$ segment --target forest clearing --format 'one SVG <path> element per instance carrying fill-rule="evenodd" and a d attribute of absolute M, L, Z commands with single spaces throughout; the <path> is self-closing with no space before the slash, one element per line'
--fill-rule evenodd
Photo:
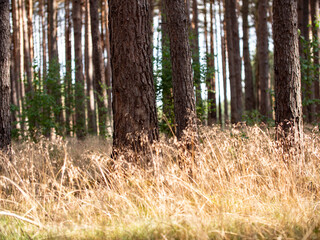
<path fill-rule="evenodd" d="M 14 159 L 10 161 L 2 155 L 0 160 L 5 162 L 7 175 L 0 177 L 1 188 L 7 190 L 1 192 L 0 201 L 1 214 L 0 231 L 0 239 L 319 239 L 320 200 L 320 146 L 319 129 L 315 129 L 306 135 L 305 165 L 300 172 L 301 166 L 282 153 L 282 148 L 277 148 L 272 131 L 255 126 L 222 130 L 218 127 L 201 129 L 201 144 L 195 145 L 194 162 L 179 142 L 162 140 L 152 146 L 154 150 L 148 167 L 122 161 L 115 162 L 110 158 L 111 144 L 92 137 L 81 143 L 73 139 L 65 141 L 58 139 L 51 141 L 42 138 L 38 143 L 28 142 L 14 145 Z M 21 218 L 2 215 L 6 212 L 18 214 Z M 189 168 L 193 169 L 193 179 L 189 175 Z M 185 165 L 179 167 L 179 161 L 183 161 Z"/>

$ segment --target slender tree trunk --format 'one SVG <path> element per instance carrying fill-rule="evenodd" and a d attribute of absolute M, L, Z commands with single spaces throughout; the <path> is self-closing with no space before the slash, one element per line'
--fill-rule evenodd
<path fill-rule="evenodd" d="M 107 54 L 107 64 L 105 70 L 105 78 L 107 90 L 107 101 L 108 105 L 107 112 L 107 117 L 108 115 L 111 131 L 112 129 L 112 118 L 113 120 L 112 113 L 112 88 L 111 84 L 112 80 L 111 69 L 111 62 L 110 45 L 110 41 L 109 22 L 109 9 L 108 2 L 109 1 L 105 0 L 105 7 L 104 9 L 106 18 L 105 23 L 105 28 L 106 32 L 105 33 L 106 35 L 105 46 Z"/>
<path fill-rule="evenodd" d="M 28 5 L 27 12 L 27 16 L 28 22 L 27 20 L 28 28 L 28 40 L 30 55 L 31 63 L 33 62 L 34 56 L 34 48 L 33 31 L 33 0 L 28 0 L 28 2 L 27 7 Z"/>
<path fill-rule="evenodd" d="M 235 0 L 225 0 L 225 11 L 226 19 L 227 39 L 228 55 L 229 69 L 229 73 L 231 93 L 231 122 L 234 123 L 241 121 L 242 109 L 242 98 L 241 75 L 241 62 L 239 48 L 239 42 L 238 25 L 236 11 L 236 5 Z"/>
<path fill-rule="evenodd" d="M 174 110 L 177 127 L 177 132 L 176 134 L 179 140 L 183 135 L 183 131 L 189 127 L 195 132 L 195 115 L 196 111 L 195 106 L 195 101 L 193 87 L 191 57 L 188 34 L 188 22 L 184 0 L 179 0 L 173 1 L 169 0 L 165 0 L 166 9 L 169 29 L 170 47 L 172 66 L 173 98 L 174 96 Z"/>
<path fill-rule="evenodd" d="M 250 57 L 249 40 L 249 25 L 248 21 L 249 7 L 249 1 L 247 0 L 243 0 L 242 12 L 243 24 L 243 55 L 244 59 L 245 75 L 245 110 L 247 111 L 251 111 L 255 109 L 254 84 L 253 86 L 253 75 L 251 61 Z"/>
<path fill-rule="evenodd" d="M 97 135 L 96 115 L 95 110 L 95 99 L 93 85 L 93 73 L 92 52 L 92 43 L 91 26 L 90 11 L 90 7 L 89 0 L 86 0 L 85 11 L 85 23 L 86 21 L 85 28 L 85 64 L 86 74 L 87 96 L 87 105 L 88 127 L 88 133 L 90 134 Z"/>
<path fill-rule="evenodd" d="M 173 95 L 172 76 L 172 67 L 170 55 L 170 50 L 169 29 L 168 20 L 164 0 L 161 3 L 161 20 L 162 18 L 161 31 L 162 37 L 161 41 L 162 65 L 161 81 L 162 91 L 162 104 L 163 104 L 162 108 L 165 119 L 163 119 L 163 124 L 171 123 L 174 127 L 175 120 L 174 119 Z M 165 128 L 166 129 L 170 131 L 169 129 Z"/>
<path fill-rule="evenodd" d="M 261 114 L 265 117 L 271 117 L 272 115 L 270 101 L 269 77 L 269 61 L 268 54 L 269 50 L 268 49 L 268 33 L 267 18 L 268 4 L 268 0 L 261 0 L 258 4 L 258 13 L 259 17 L 258 26 L 257 38 L 258 48 L 258 53 L 259 75 L 259 80 L 261 88 L 261 93 L 260 110 Z"/>
<path fill-rule="evenodd" d="M 292 147 L 297 147 L 302 149 L 303 137 L 303 119 L 302 112 L 301 91 L 300 70 L 298 38 L 297 5 L 297 0 L 273 0 L 273 26 L 274 48 L 274 60 L 275 82 L 275 101 L 276 99 L 275 109 L 276 117 L 275 122 L 277 127 L 282 127 L 281 131 L 277 128 L 276 138 L 283 141 L 284 150 L 288 150 Z"/>
<path fill-rule="evenodd" d="M 314 92 L 311 85 L 309 89 L 311 99 L 315 98 L 316 99 L 320 99 L 319 77 L 319 70 L 320 72 L 319 63 L 320 65 L 319 56 L 319 49 L 317 48 L 312 48 L 314 49 L 313 53 L 314 65 L 315 69 L 314 70 L 314 77 L 313 84 Z M 319 42 L 319 28 L 315 23 L 319 18 L 319 0 L 311 0 L 311 12 L 312 26 L 312 30 L 313 40 Z M 320 105 L 319 103 L 317 103 L 314 109 L 314 106 L 309 109 L 308 110 L 310 114 L 309 115 L 309 122 L 313 122 L 313 117 L 312 119 L 314 113 L 319 114 L 320 112 Z"/>
<path fill-rule="evenodd" d="M 224 95 L 224 115 L 225 121 L 226 123 L 229 119 L 228 109 L 227 90 L 227 62 L 227 55 L 226 50 L 227 52 L 227 48 L 226 43 L 227 45 L 226 38 L 227 34 L 226 33 L 226 19 L 225 15 L 223 21 L 222 18 L 222 6 L 221 6 L 224 1 L 225 0 L 220 0 L 219 9 L 219 15 L 221 24 L 220 29 L 221 34 L 221 38 L 222 64 L 223 81 Z"/>
<path fill-rule="evenodd" d="M 65 49 L 66 65 L 65 86 L 65 98 L 66 116 L 66 120 L 65 124 L 66 130 L 66 134 L 67 136 L 71 136 L 72 124 L 72 113 L 74 98 L 73 100 L 74 93 L 73 95 L 72 78 L 72 58 L 71 37 L 71 19 L 70 4 L 70 0 L 66 0 L 65 3 Z"/>
<path fill-rule="evenodd" d="M 213 25 L 214 13 L 213 15 L 214 0 L 210 0 L 210 49 L 209 66 L 210 72 L 211 72 L 208 85 L 208 101 L 209 105 L 208 112 L 208 124 L 209 126 L 216 122 L 217 121 L 216 100 L 216 80 L 214 58 L 214 32 Z"/>
<path fill-rule="evenodd" d="M 98 14 L 99 5 L 98 1 L 90 0 L 91 27 L 93 47 L 93 54 L 94 76 L 94 83 L 95 89 L 97 93 L 98 112 L 99 122 L 99 133 L 102 137 L 106 135 L 106 106 L 104 101 L 106 98 L 105 90 L 103 87 L 105 84 L 105 80 L 104 63 L 101 44 L 104 41 L 101 41 L 99 27 L 99 12 Z"/>
<path fill-rule="evenodd" d="M 74 32 L 75 66 L 75 107 L 76 123 L 75 128 L 76 134 L 78 139 L 82 139 L 86 136 L 85 125 L 85 105 L 84 82 L 83 70 L 82 57 L 82 21 L 81 0 L 73 0 L 73 20 Z"/>
<path fill-rule="evenodd" d="M 150 41 L 150 12 L 148 0 L 109 0 L 110 12 L 110 34 L 113 87 L 114 139 L 114 152 L 120 149 L 128 148 L 137 151 L 148 151 L 149 144 L 158 139 L 158 128 L 154 86 L 152 68 L 152 63 L 150 55 L 151 42 Z M 144 134 L 147 139 L 145 143 L 141 134 Z"/>
<path fill-rule="evenodd" d="M 17 3 L 17 1 L 16 0 L 12 0 L 12 12 L 13 34 L 13 47 L 14 51 L 12 56 L 13 66 L 13 73 L 11 86 L 12 88 L 12 104 L 17 107 L 18 111 L 13 111 L 12 116 L 13 128 L 18 128 L 18 130 L 20 126 L 19 121 L 20 121 L 19 114 L 20 107 L 19 98 L 20 100 L 19 92 L 20 68 L 21 70 L 20 61 L 20 48 L 19 15 Z"/>
<path fill-rule="evenodd" d="M 196 99 L 197 113 L 199 118 L 201 119 L 203 114 L 203 106 L 201 92 L 201 79 L 200 68 L 199 37 L 198 15 L 198 5 L 197 0 L 193 0 L 192 3 L 192 21 L 191 25 L 192 29 L 191 42 L 192 55 L 193 65 L 193 74 L 194 82 L 196 89 Z"/>
<path fill-rule="evenodd" d="M 9 150 L 11 142 L 11 125 L 10 102 L 10 15 L 9 10 L 10 12 L 9 0 L 0 0 L 0 54 L 0 108 L 0 149 L 5 151 Z"/>
<path fill-rule="evenodd" d="M 46 24 L 44 6 L 44 0 L 39 0 L 39 13 L 41 18 L 42 28 L 42 59 L 43 75 L 43 79 L 46 75 L 47 69 L 47 51 L 46 34 L 46 30 L 45 26 Z"/>

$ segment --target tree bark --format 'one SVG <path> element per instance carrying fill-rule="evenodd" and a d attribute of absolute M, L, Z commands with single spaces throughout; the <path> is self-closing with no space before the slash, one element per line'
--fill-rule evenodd
<path fill-rule="evenodd" d="M 113 100 L 114 131 L 113 146 L 115 151 L 127 148 L 139 152 L 147 151 L 149 144 L 158 139 L 158 131 L 157 116 L 151 58 L 150 53 L 151 44 L 150 39 L 150 8 L 148 0 L 109 0 L 110 13 L 109 17 L 110 23 L 111 63 L 113 80 L 112 84 Z M 145 136 L 147 141 L 143 141 Z"/>
<path fill-rule="evenodd" d="M 87 105 L 88 129 L 88 133 L 93 135 L 97 135 L 96 115 L 95 110 L 95 100 L 93 84 L 93 68 L 92 47 L 93 47 L 92 42 L 91 26 L 90 11 L 90 7 L 89 0 L 86 0 L 85 9 L 85 67 L 87 91 Z"/>
<path fill-rule="evenodd" d="M 269 64 L 268 51 L 269 53 L 268 46 L 268 33 L 267 18 L 268 4 L 268 0 L 262 0 L 258 2 L 258 16 L 259 14 L 258 23 L 257 41 L 258 47 L 258 53 L 259 75 L 259 80 L 261 88 L 261 93 L 260 110 L 261 114 L 265 117 L 272 117 L 272 114 L 270 102 L 269 76 Z"/>
<path fill-rule="evenodd" d="M 196 89 L 196 95 L 195 93 L 196 98 L 197 114 L 199 119 L 201 119 L 203 114 L 203 105 L 201 93 L 201 83 L 200 62 L 200 58 L 199 41 L 198 10 L 198 5 L 197 0 L 193 0 L 192 3 L 192 21 L 191 25 L 192 29 L 191 42 L 192 55 L 193 73 L 194 82 Z"/>
<path fill-rule="evenodd" d="M 81 4 L 81 0 L 73 0 L 73 19 L 74 33 L 75 67 L 75 109 L 76 123 L 75 128 L 76 134 L 78 139 L 84 139 L 86 134 L 85 123 L 85 105 L 84 82 L 83 70 L 82 57 L 82 40 L 81 42 L 82 36 L 82 17 Z"/>
<path fill-rule="evenodd" d="M 208 105 L 209 103 L 208 112 L 208 124 L 209 126 L 216 122 L 217 121 L 216 96 L 216 80 L 214 58 L 214 39 L 213 20 L 214 16 L 213 11 L 214 0 L 210 0 L 210 51 L 209 62 L 210 76 L 208 84 L 207 83 L 208 89 Z"/>
<path fill-rule="evenodd" d="M 9 150 L 11 142 L 11 125 L 10 102 L 10 25 L 9 0 L 0 0 L 0 54 L 0 108 L 0 150 L 7 151 Z"/>
<path fill-rule="evenodd" d="M 275 94 L 275 113 L 276 117 L 275 122 L 277 127 L 276 138 L 283 142 L 284 149 L 288 150 L 292 147 L 297 147 L 302 150 L 303 136 L 303 121 L 302 110 L 301 93 L 300 70 L 298 38 L 297 5 L 297 0 L 293 1 L 289 0 L 273 0 L 273 26 L 274 48 Z M 280 126 L 283 130 L 278 130 Z"/>
<path fill-rule="evenodd" d="M 104 60 L 103 61 L 102 48 L 101 43 L 103 42 L 100 37 L 99 22 L 99 11 L 98 13 L 99 6 L 99 2 L 94 0 L 90 0 L 91 30 L 92 34 L 93 52 L 94 77 L 94 83 L 95 89 L 97 93 L 98 115 L 99 123 L 99 136 L 106 136 L 106 108 L 104 100 L 105 100 L 106 96 L 104 87 L 105 83 Z"/>
<path fill-rule="evenodd" d="M 243 0 L 242 12 L 243 24 L 243 55 L 244 59 L 245 75 L 245 110 L 247 111 L 251 111 L 255 109 L 255 98 L 254 94 L 253 75 L 251 61 L 250 57 L 249 38 L 249 25 L 248 21 L 249 7 L 249 1 L 247 0 Z"/>
<path fill-rule="evenodd" d="M 184 0 L 179 0 L 173 1 L 169 0 L 165 0 L 166 9 L 168 21 L 170 44 L 170 49 L 172 65 L 172 78 L 173 86 L 174 110 L 177 127 L 177 134 L 178 139 L 181 139 L 184 130 L 190 127 L 192 131 L 195 131 L 195 102 L 192 77 L 191 56 L 188 34 L 188 22 Z"/>
<path fill-rule="evenodd" d="M 319 56 L 319 48 L 313 48 L 313 58 L 314 62 L 313 63 L 315 68 L 314 71 L 313 88 L 311 85 L 309 89 L 309 90 L 311 99 L 315 98 L 316 99 L 320 99 L 319 77 L 319 70 L 320 72 L 319 63 L 320 65 Z M 319 0 L 311 0 L 311 13 L 312 27 L 312 31 L 313 41 L 315 41 L 319 42 L 319 27 L 317 27 L 315 23 L 319 18 Z M 320 104 L 318 103 L 317 102 L 316 106 L 312 106 L 307 110 L 309 111 L 308 118 L 309 122 L 313 122 L 313 115 L 315 114 L 319 114 L 320 112 Z M 314 87 L 314 92 L 313 90 Z"/>
<path fill-rule="evenodd" d="M 225 0 L 225 9 L 226 21 L 227 37 L 228 57 L 229 69 L 229 73 L 231 93 L 231 122 L 236 123 L 241 121 L 242 109 L 242 97 L 241 74 L 241 61 L 240 56 L 239 41 L 238 24 L 236 10 L 236 0 Z"/>

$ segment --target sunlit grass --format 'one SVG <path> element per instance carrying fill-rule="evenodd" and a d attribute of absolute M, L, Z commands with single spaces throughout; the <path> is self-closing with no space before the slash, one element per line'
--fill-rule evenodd
<path fill-rule="evenodd" d="M 0 156 L 4 173 L 0 178 L 0 239 L 277 239 L 320 239 L 320 159 L 320 134 L 318 130 L 310 131 L 305 137 L 305 165 L 301 167 L 298 163 L 285 156 L 275 143 L 272 130 L 241 126 L 241 128 L 232 128 L 222 131 L 219 127 L 201 128 L 201 137 L 194 154 L 190 154 L 178 141 L 164 139 L 152 146 L 154 152 L 147 157 L 150 166 L 138 165 L 121 160 L 114 162 L 110 159 L 111 143 L 91 137 L 82 143 L 72 139 L 64 141 L 60 139 L 49 141 L 43 139 L 36 143 L 29 142 L 14 145 L 14 154 L 11 162 L 4 156 Z"/>

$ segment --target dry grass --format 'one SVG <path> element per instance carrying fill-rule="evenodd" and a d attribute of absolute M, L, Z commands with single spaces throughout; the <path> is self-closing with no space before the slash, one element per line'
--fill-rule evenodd
<path fill-rule="evenodd" d="M 0 177 L 0 239 L 237 239 L 320 239 L 320 134 L 318 130 L 311 131 L 306 136 L 305 159 L 306 163 L 303 167 L 285 157 L 274 141 L 272 133 L 257 127 L 247 127 L 222 131 L 216 128 L 202 128 L 201 141 L 195 151 L 195 165 L 183 147 L 173 140 L 169 141 L 163 140 L 153 146 L 155 152 L 149 157 L 150 167 L 143 167 L 121 161 L 113 163 L 110 157 L 110 143 L 91 138 L 81 143 L 74 140 L 64 141 L 60 139 L 53 141 L 42 140 L 37 143 L 30 143 L 15 144 L 12 162 L 8 161 L 4 156 L 0 156 L 5 174 Z M 187 174 L 192 167 L 193 179 Z M 189 163 L 187 167 L 181 167 L 181 162 Z"/>

